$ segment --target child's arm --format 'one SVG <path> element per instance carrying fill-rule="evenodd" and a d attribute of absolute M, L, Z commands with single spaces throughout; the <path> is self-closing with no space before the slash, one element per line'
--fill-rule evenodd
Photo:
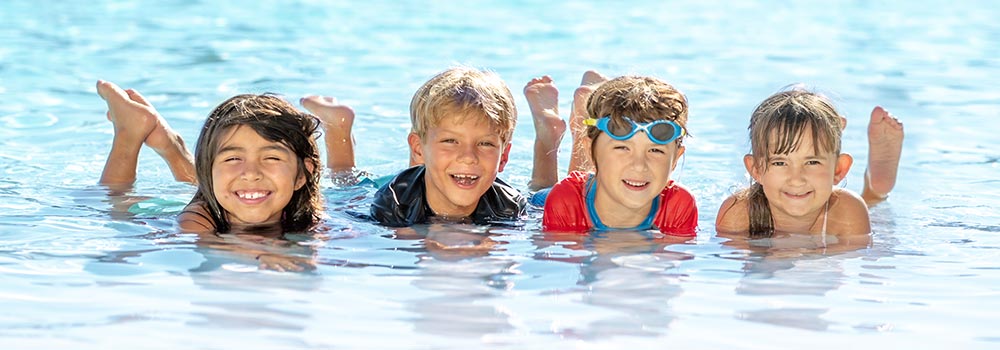
<path fill-rule="evenodd" d="M 678 183 L 672 181 L 661 193 L 662 201 L 654 219 L 654 225 L 663 233 L 670 236 L 691 238 L 696 237 L 698 225 L 698 210 L 696 202 L 692 194 L 683 186 Z"/>
<path fill-rule="evenodd" d="M 584 186 L 589 175 L 585 173 L 575 172 L 553 186 L 544 203 L 542 222 L 542 230 L 546 232 L 567 233 L 586 233 L 593 227 L 586 211 Z"/>
<path fill-rule="evenodd" d="M 724 201 L 720 207 L 716 220 L 716 233 L 745 233 L 749 231 L 749 220 L 748 209 L 746 200 L 740 199 L 736 195 L 732 195 Z"/>

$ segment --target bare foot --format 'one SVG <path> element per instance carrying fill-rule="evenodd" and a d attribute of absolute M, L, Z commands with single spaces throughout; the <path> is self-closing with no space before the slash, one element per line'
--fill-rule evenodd
<path fill-rule="evenodd" d="M 355 116 L 353 109 L 346 105 L 339 104 L 334 97 L 312 95 L 304 97 L 300 101 L 301 105 L 321 120 L 324 133 L 324 139 L 327 149 L 327 165 L 336 177 L 340 174 L 353 172 L 355 166 L 354 139 L 352 133 L 352 129 Z"/>
<path fill-rule="evenodd" d="M 155 126 L 145 139 L 144 143 L 155 151 L 168 163 L 175 180 L 192 183 L 196 182 L 193 156 L 186 147 L 183 138 L 171 128 L 164 118 L 158 113 L 149 101 L 144 98 L 139 92 L 132 89 L 124 90 L 130 99 L 140 108 L 147 110 L 146 118 L 155 120 Z"/>
<path fill-rule="evenodd" d="M 585 134 L 586 128 L 582 122 L 587 118 L 587 105 L 589 97 L 596 89 L 599 85 L 608 80 L 608 78 L 598 72 L 591 70 L 587 70 L 583 75 L 581 79 L 581 84 L 574 92 L 574 96 L 570 115 L 569 126 L 573 140 L 572 154 L 569 171 L 588 171 L 592 170 L 592 166 L 588 157 L 586 157 Z"/>
<path fill-rule="evenodd" d="M 595 88 L 602 83 L 610 79 L 605 76 L 597 71 L 591 70 L 587 70 L 583 75 L 581 79 L 581 86 L 591 86 Z"/>
<path fill-rule="evenodd" d="M 178 142 L 183 143 L 180 137 L 169 125 L 166 121 L 144 97 L 139 92 L 132 89 L 124 90 L 132 102 L 137 105 L 136 107 L 146 110 L 146 118 L 151 119 L 155 121 L 155 126 L 145 140 L 145 144 L 157 152 L 162 155 L 176 150 Z"/>
<path fill-rule="evenodd" d="M 115 140 L 124 142 L 139 148 L 156 126 L 156 111 L 151 107 L 140 104 L 134 101 L 129 97 L 128 93 L 113 83 L 100 80 L 96 84 L 97 91 L 101 98 L 105 100 L 108 108 L 107 119 L 113 123 L 115 132 Z"/>
<path fill-rule="evenodd" d="M 558 173 L 557 154 L 558 148 L 566 129 L 566 122 L 559 117 L 558 110 L 558 90 L 548 75 L 530 80 L 524 88 L 523 92 L 528 102 L 532 115 L 535 132 L 534 160 L 532 180 L 528 187 L 535 190 L 553 186 L 558 180 Z"/>
<path fill-rule="evenodd" d="M 871 113 L 871 119 L 868 127 L 869 149 L 868 165 L 865 175 L 865 187 L 862 196 L 869 202 L 875 202 L 885 199 L 895 184 L 901 153 L 902 143 L 904 136 L 903 124 L 896 118 L 880 106 L 876 106 Z"/>
<path fill-rule="evenodd" d="M 527 83 L 523 90 L 532 114 L 534 126 L 536 134 L 536 141 L 541 140 L 548 144 L 557 146 L 566 128 L 566 122 L 560 118 L 558 112 L 558 90 L 550 77 L 546 75 L 542 77 L 533 79 Z M 555 151 L 554 147 L 551 151 Z"/>
<path fill-rule="evenodd" d="M 106 103 L 108 108 L 107 119 L 114 124 L 114 138 L 99 183 L 107 185 L 131 185 L 135 180 L 139 153 L 145 139 L 155 127 L 155 118 L 150 118 L 150 111 L 132 101 L 124 90 L 112 83 L 103 81 L 97 81 L 96 88 L 99 95 Z"/>

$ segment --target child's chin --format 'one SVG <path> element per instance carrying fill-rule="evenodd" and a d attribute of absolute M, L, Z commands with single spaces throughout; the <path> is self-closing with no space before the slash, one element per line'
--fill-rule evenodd
<path fill-rule="evenodd" d="M 243 221 L 237 222 L 232 222 L 230 226 L 238 227 L 246 227 L 250 228 L 255 227 L 264 227 L 271 226 L 280 225 L 280 220 L 278 220 L 267 218 L 250 218 Z"/>
<path fill-rule="evenodd" d="M 457 198 L 453 197 L 450 201 L 450 203 L 453 207 L 464 208 L 473 207 L 477 206 L 479 201 L 479 197 L 471 198 Z"/>
<path fill-rule="evenodd" d="M 652 201 L 654 197 L 646 198 L 639 198 L 631 197 L 627 202 L 623 203 L 618 203 L 622 206 L 631 209 L 640 209 L 645 207 L 649 205 Z"/>

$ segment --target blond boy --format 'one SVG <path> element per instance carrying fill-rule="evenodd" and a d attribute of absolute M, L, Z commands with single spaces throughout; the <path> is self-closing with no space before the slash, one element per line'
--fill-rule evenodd
<path fill-rule="evenodd" d="M 517 114 L 514 99 L 506 84 L 494 73 L 466 67 L 454 67 L 438 74 L 422 85 L 414 95 L 410 105 L 411 132 L 408 136 L 412 167 L 401 172 L 377 191 L 371 207 L 370 217 L 382 225 L 400 227 L 439 221 L 484 224 L 511 224 L 524 214 L 526 201 L 517 190 L 496 177 L 507 163 Z M 354 117 L 353 111 L 328 97 L 311 96 L 303 99 L 302 105 L 323 119 L 328 151 L 328 164 L 334 174 L 354 169 L 353 139 L 350 132 Z"/>

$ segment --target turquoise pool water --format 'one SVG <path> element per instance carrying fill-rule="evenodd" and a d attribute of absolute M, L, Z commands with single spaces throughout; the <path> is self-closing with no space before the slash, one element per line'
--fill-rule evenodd
<path fill-rule="evenodd" d="M 719 1 L 572 3 L 518 1 L 342 2 L 167 1 L 151 4 L 121 1 L 59 2 L 6 1 L 0 4 L 0 310 L 0 347 L 5 349 L 74 348 L 212 349 L 339 348 L 779 348 L 998 348 L 1000 335 L 995 326 L 1000 306 L 1000 157 L 995 132 L 1000 129 L 1000 21 L 1000 11 L 990 2 L 845 1 L 780 3 Z M 592 68 L 609 75 L 632 73 L 660 76 L 686 92 L 692 104 L 687 156 L 674 176 L 693 190 L 700 207 L 700 233 L 694 243 L 666 245 L 637 233 L 570 239 L 541 236 L 536 213 L 523 230 L 433 226 L 417 228 L 458 245 L 488 234 L 497 246 L 478 256 L 425 247 L 421 239 L 394 239 L 389 230 L 332 214 L 326 239 L 292 235 L 290 246 L 272 248 L 288 256 L 315 257 L 318 267 L 310 273 L 258 272 L 254 261 L 196 244 L 196 237 L 174 233 L 173 206 L 163 205 L 136 216 L 114 212 L 107 190 L 96 185 L 113 134 L 93 85 L 100 78 L 142 91 L 191 146 L 206 113 L 219 102 L 239 92 L 280 92 L 292 99 L 315 93 L 336 96 L 358 110 L 359 166 L 384 175 L 406 166 L 407 105 L 414 90 L 430 76 L 456 62 L 495 70 L 511 85 L 521 110 L 510 166 L 500 175 L 523 189 L 530 174 L 533 129 L 521 88 L 530 78 L 550 73 L 560 87 L 564 114 L 581 73 Z M 771 92 L 799 81 L 829 93 L 849 119 L 844 149 L 857 159 L 845 186 L 858 191 L 866 158 L 865 117 L 879 103 L 904 120 L 907 130 L 899 181 L 890 201 L 873 208 L 873 241 L 866 247 L 844 247 L 834 240 L 824 245 L 808 237 L 772 242 L 774 246 L 742 249 L 715 235 L 713 225 L 719 202 L 745 181 L 740 160 L 748 147 L 744 132 L 751 109 Z M 141 153 L 139 177 L 133 193 L 166 201 L 188 201 L 194 189 L 173 182 L 166 165 L 148 150 Z M 359 205 L 353 193 L 327 189 L 330 206 Z"/>

